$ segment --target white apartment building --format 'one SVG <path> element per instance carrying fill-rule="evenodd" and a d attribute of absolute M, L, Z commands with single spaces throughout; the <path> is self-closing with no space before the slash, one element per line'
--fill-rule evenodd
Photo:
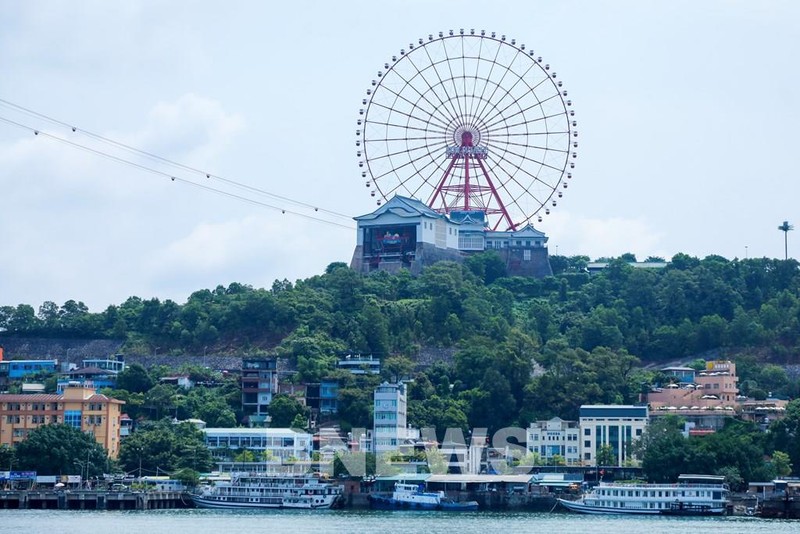
<path fill-rule="evenodd" d="M 527 430 L 527 448 L 529 452 L 539 454 L 543 464 L 551 466 L 554 462 L 554 457 L 557 455 L 564 459 L 566 465 L 573 466 L 581 465 L 580 442 L 580 429 L 577 421 L 565 421 L 556 417 L 547 421 L 532 422 Z"/>
<path fill-rule="evenodd" d="M 242 450 L 254 452 L 257 461 L 268 459 L 284 462 L 290 460 L 301 461 L 307 461 L 311 460 L 312 444 L 312 434 L 297 431 L 289 428 L 204 428 L 206 446 L 210 449 L 213 457 L 217 459 L 228 459 Z"/>
<path fill-rule="evenodd" d="M 374 442 L 373 451 L 378 454 L 397 451 L 407 438 L 407 389 L 405 384 L 391 384 L 384 382 L 375 389 L 374 394 L 373 438 Z"/>
<path fill-rule="evenodd" d="M 625 460 L 634 457 L 631 445 L 641 438 L 648 421 L 648 406 L 618 405 L 582 405 L 580 409 L 579 427 L 580 425 L 582 463 L 586 466 L 596 466 L 598 452 L 602 446 L 607 445 L 611 447 L 615 460 L 614 465 L 619 466 L 624 465 Z"/>

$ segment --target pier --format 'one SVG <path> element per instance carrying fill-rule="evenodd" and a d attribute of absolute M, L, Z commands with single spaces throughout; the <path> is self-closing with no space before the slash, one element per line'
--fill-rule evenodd
<path fill-rule="evenodd" d="M 155 492 L 135 491 L 71 490 L 13 490 L 11 491 L 0 491 L 0 509 L 48 509 L 71 510 L 144 510 L 185 508 L 194 507 L 187 493 L 172 491 L 161 491 Z"/>

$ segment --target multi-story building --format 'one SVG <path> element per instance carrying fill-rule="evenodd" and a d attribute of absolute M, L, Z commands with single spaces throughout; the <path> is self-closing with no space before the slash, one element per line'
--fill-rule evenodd
<path fill-rule="evenodd" d="M 278 391 L 278 382 L 277 359 L 272 358 L 268 359 L 243 359 L 241 380 L 242 386 L 242 407 L 251 425 L 263 425 L 267 420 L 267 408 L 271 402 L 273 397 Z"/>
<path fill-rule="evenodd" d="M 710 361 L 706 363 L 706 369 L 698 372 L 684 368 L 669 368 L 661 370 L 676 377 L 678 381 L 650 391 L 647 400 L 652 410 L 671 406 L 673 410 L 709 409 L 735 407 L 737 403 L 738 388 L 735 363 L 728 361 Z M 678 375 L 676 370 L 684 370 Z"/>
<path fill-rule="evenodd" d="M 42 372 L 56 372 L 58 369 L 58 360 L 10 360 L 0 361 L 0 377 L 10 380 L 16 380 L 26 376 Z"/>
<path fill-rule="evenodd" d="M 632 448 L 633 442 L 641 438 L 648 421 L 648 406 L 618 405 L 582 405 L 579 411 L 580 443 L 583 465 L 596 466 L 600 449 L 604 446 L 610 446 L 616 466 L 623 466 L 626 460 L 635 458 Z"/>
<path fill-rule="evenodd" d="M 505 263 L 510 275 L 542 277 L 553 274 L 549 261 L 546 235 L 529 224 L 523 228 L 506 231 L 490 230 L 487 225 L 486 212 L 477 210 L 463 211 L 451 211 L 447 214 L 440 213 L 418 200 L 396 195 L 372 213 L 357 217 L 357 244 L 350 267 L 359 272 L 367 273 L 377 270 L 395 272 L 402 268 L 408 269 L 413 274 L 418 274 L 423 268 L 442 260 L 461 262 L 471 254 L 491 250 L 495 251 Z"/>
<path fill-rule="evenodd" d="M 287 428 L 205 428 L 201 430 L 205 435 L 205 442 L 213 457 L 219 460 L 232 460 L 236 453 L 242 450 L 247 450 L 254 453 L 256 461 L 272 460 L 278 462 L 287 462 L 291 461 L 304 462 L 311 460 L 312 444 L 312 435 L 307 433 Z"/>
<path fill-rule="evenodd" d="M 532 422 L 527 430 L 527 448 L 529 452 L 538 453 L 544 465 L 551 465 L 555 463 L 558 456 L 562 458 L 568 466 L 581 465 L 580 446 L 580 429 L 577 421 L 565 421 L 557 417 L 547 421 Z"/>
<path fill-rule="evenodd" d="M 374 442 L 373 451 L 377 454 L 397 451 L 407 438 L 407 389 L 404 383 L 391 384 L 383 381 L 374 391 L 374 415 L 373 438 Z"/>
<path fill-rule="evenodd" d="M 338 409 L 338 392 L 339 384 L 337 379 L 323 379 L 318 383 L 311 383 L 306 385 L 306 405 L 317 414 L 327 415 L 336 413 Z"/>
<path fill-rule="evenodd" d="M 371 354 L 367 355 L 355 354 L 347 354 L 340 357 L 337 363 L 337 368 L 346 370 L 355 375 L 364 374 L 379 374 L 381 369 L 381 362 L 379 358 L 375 357 Z"/>
<path fill-rule="evenodd" d="M 66 387 L 62 394 L 0 394 L 0 444 L 12 446 L 24 440 L 30 431 L 43 425 L 55 423 L 63 423 L 93 435 L 96 441 L 106 449 L 109 457 L 116 458 L 119 452 L 121 420 L 121 407 L 125 402 L 99 394 L 92 388 L 80 386 Z"/>

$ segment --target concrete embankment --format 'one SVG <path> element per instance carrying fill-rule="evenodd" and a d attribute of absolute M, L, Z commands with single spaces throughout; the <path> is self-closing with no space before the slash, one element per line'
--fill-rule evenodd
<path fill-rule="evenodd" d="M 121 492 L 86 490 L 15 490 L 13 491 L 0 491 L 0 508 L 11 509 L 112 510 L 139 510 L 184 508 L 194 506 L 191 500 L 186 493 L 176 492 Z"/>

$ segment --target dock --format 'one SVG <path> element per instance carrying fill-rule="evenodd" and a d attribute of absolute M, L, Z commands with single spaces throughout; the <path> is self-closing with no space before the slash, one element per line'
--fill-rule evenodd
<path fill-rule="evenodd" d="M 0 509 L 47 509 L 70 510 L 147 510 L 181 508 L 189 508 L 194 506 L 187 493 L 174 491 L 120 491 L 86 490 L 8 490 L 0 492 Z"/>

